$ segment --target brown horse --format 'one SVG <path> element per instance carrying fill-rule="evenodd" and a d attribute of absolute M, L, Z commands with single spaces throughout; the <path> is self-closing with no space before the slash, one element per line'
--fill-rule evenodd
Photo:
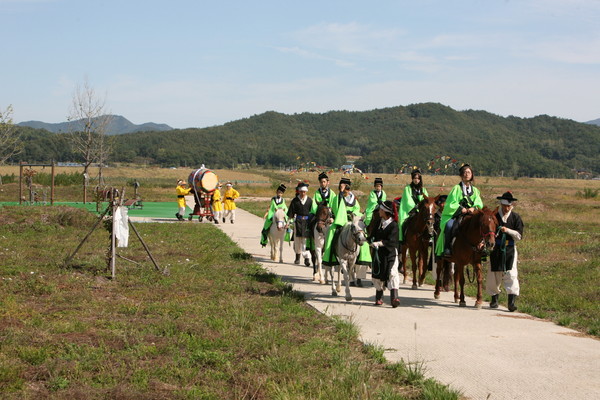
<path fill-rule="evenodd" d="M 445 260 L 455 263 L 454 280 L 454 298 L 455 302 L 459 302 L 459 307 L 466 307 L 464 291 L 464 285 L 465 281 L 464 272 L 465 266 L 472 265 L 474 269 L 474 275 L 477 280 L 477 295 L 475 307 L 480 309 L 482 305 L 482 287 L 483 275 L 481 261 L 483 255 L 492 251 L 495 244 L 495 238 L 498 222 L 495 216 L 498 210 L 496 207 L 495 211 L 485 207 L 481 210 L 476 210 L 474 213 L 465 215 L 459 225 L 456 237 L 452 246 L 452 256 Z M 439 296 L 439 288 L 436 284 L 436 289 L 435 296 Z M 460 293 L 457 291 L 460 283 Z"/>
<path fill-rule="evenodd" d="M 404 224 L 405 229 L 404 242 L 402 249 L 402 263 L 405 267 L 404 274 L 406 277 L 406 254 L 408 250 L 412 265 L 413 279 L 412 289 L 416 289 L 422 285 L 428 269 L 425 266 L 427 261 L 430 241 L 434 234 L 434 218 L 437 208 L 436 201 L 439 197 L 431 197 L 425 196 L 417 205 L 417 212 L 407 218 Z"/>
<path fill-rule="evenodd" d="M 325 239 L 330 226 L 331 211 L 330 210 L 326 203 L 319 204 L 314 218 L 312 222 L 314 225 L 311 231 L 313 235 L 314 248 L 311 252 L 313 256 L 313 281 L 316 281 L 322 284 L 329 280 L 329 275 L 331 275 L 331 279 L 333 279 L 330 267 L 329 270 L 329 274 L 326 279 L 322 266 L 322 255 Z"/>

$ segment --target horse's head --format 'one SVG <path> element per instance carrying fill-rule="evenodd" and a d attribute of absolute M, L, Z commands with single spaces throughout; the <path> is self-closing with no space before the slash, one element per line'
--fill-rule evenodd
<path fill-rule="evenodd" d="M 486 251 L 491 252 L 495 245 L 495 239 L 498 223 L 496 215 L 498 208 L 494 210 L 484 207 L 483 209 L 477 212 L 479 217 L 479 223 L 480 233 L 485 246 Z"/>
<path fill-rule="evenodd" d="M 419 212 L 418 213 L 419 217 L 422 218 L 427 230 L 427 233 L 432 237 L 434 233 L 434 223 L 435 221 L 434 216 L 437 210 L 436 200 L 439 198 L 439 194 L 436 198 L 424 195 L 423 200 L 419 202 L 418 207 Z"/>
<path fill-rule="evenodd" d="M 329 220 L 331 217 L 331 211 L 326 202 L 321 202 L 318 207 L 315 215 L 316 219 L 316 228 L 319 233 L 323 233 L 324 229 L 329 225 Z"/>
<path fill-rule="evenodd" d="M 280 231 L 285 229 L 286 223 L 285 218 L 286 220 L 286 214 L 283 208 L 278 208 L 275 212 L 273 216 L 273 224 L 275 224 L 276 225 L 278 230 Z"/>
<path fill-rule="evenodd" d="M 351 232 L 355 242 L 359 247 L 367 241 L 366 233 L 365 232 L 366 226 L 364 222 L 364 216 L 359 216 L 352 214 L 351 228 Z"/>

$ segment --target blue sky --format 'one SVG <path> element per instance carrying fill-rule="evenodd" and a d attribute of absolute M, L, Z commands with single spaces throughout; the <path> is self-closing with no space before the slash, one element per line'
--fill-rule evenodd
<path fill-rule="evenodd" d="M 288 114 L 337 110 L 361 111 L 424 102 L 439 102 L 457 110 L 476 109 L 506 116 L 530 117 L 543 114 L 583 121 L 600 118 L 600 0 L 504 0 L 288 1 L 284 0 L 252 1 L 4 0 L 0 0 L 0 36 L 3 42 L 0 66 L 0 109 L 13 105 L 15 121 L 65 122 L 76 85 L 87 81 L 106 102 L 106 109 L 138 124 L 146 122 L 166 123 L 175 128 L 202 127 L 217 125 L 272 110 Z"/>

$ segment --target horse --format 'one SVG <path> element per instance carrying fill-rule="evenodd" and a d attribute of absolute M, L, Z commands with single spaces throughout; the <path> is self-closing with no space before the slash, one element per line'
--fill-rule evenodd
<path fill-rule="evenodd" d="M 331 211 L 325 202 L 318 205 L 313 223 L 314 225 L 312 230 L 313 232 L 314 251 L 313 272 L 313 281 L 317 281 L 321 284 L 325 284 L 325 274 L 323 273 L 322 260 L 322 254 L 326 236 L 330 226 Z M 330 267 L 327 267 L 327 276 L 330 276 L 333 281 L 333 275 Z"/>
<path fill-rule="evenodd" d="M 482 308 L 482 287 L 483 275 L 481 261 L 483 255 L 487 254 L 493 250 L 495 243 L 495 239 L 498 222 L 496 216 L 498 209 L 493 210 L 485 207 L 481 210 L 477 210 L 471 214 L 466 214 L 463 218 L 458 227 L 457 234 L 452 246 L 452 256 L 446 257 L 446 260 L 455 263 L 454 279 L 454 301 L 459 303 L 459 307 L 466 307 L 464 292 L 464 282 L 465 284 L 464 271 L 466 265 L 472 265 L 474 269 L 474 275 L 477 280 L 477 294 L 475 308 Z M 439 296 L 439 288 L 436 284 L 436 292 L 433 294 Z M 458 289 L 460 283 L 460 294 Z"/>
<path fill-rule="evenodd" d="M 434 216 L 437 209 L 436 201 L 439 197 L 431 197 L 425 196 L 417 205 L 417 212 L 408 217 L 404 224 L 405 228 L 404 243 L 401 254 L 402 258 L 402 263 L 405 267 L 404 272 L 405 278 L 407 274 L 406 259 L 408 250 L 412 265 L 413 280 L 412 289 L 416 289 L 423 284 L 427 271 L 426 265 L 428 258 L 428 254 L 430 241 L 434 234 Z"/>
<path fill-rule="evenodd" d="M 279 246 L 279 262 L 283 264 L 283 251 L 284 237 L 286 230 L 286 214 L 284 209 L 278 207 L 273 215 L 272 223 L 269 229 L 268 240 L 271 246 L 271 260 L 276 261 L 276 256 L 277 246 Z"/>
<path fill-rule="evenodd" d="M 339 265 L 337 280 L 337 284 L 332 278 L 332 295 L 337 297 L 337 292 L 341 290 L 341 274 L 344 273 L 345 287 L 345 298 L 347 302 L 352 300 L 349 286 L 350 282 L 349 276 L 349 272 L 353 271 L 355 262 L 360 252 L 360 248 L 366 241 L 365 226 L 363 217 L 352 214 L 352 220 L 347 222 L 342 228 L 337 239 L 336 248 L 336 255 Z"/>

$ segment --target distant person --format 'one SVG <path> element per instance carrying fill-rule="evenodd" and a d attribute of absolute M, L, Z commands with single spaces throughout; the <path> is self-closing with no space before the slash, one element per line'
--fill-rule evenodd
<path fill-rule="evenodd" d="M 273 217 L 276 210 L 280 208 L 284 210 L 287 215 L 288 208 L 283 197 L 286 190 L 286 186 L 284 184 L 280 184 L 276 191 L 276 196 L 272 197 L 269 207 L 264 217 L 265 221 L 264 220 L 263 228 L 261 232 L 261 238 L 260 243 L 264 248 L 268 242 L 268 236 L 270 228 L 273 222 Z"/>
<path fill-rule="evenodd" d="M 428 196 L 428 193 L 426 189 L 423 185 L 422 174 L 419 169 L 414 169 L 411 173 L 411 180 L 410 184 L 406 185 L 402 194 L 398 211 L 399 235 L 400 242 L 404 244 L 404 239 L 405 233 L 404 224 L 409 217 L 418 211 L 417 207 L 419 202 L 423 200 L 424 196 Z"/>
<path fill-rule="evenodd" d="M 378 206 L 387 200 L 386 193 L 383 189 L 383 182 L 382 178 L 375 178 L 374 183 L 374 189 L 370 191 L 366 206 L 365 213 L 365 220 L 364 220 L 366 227 L 370 224 L 373 214 L 376 210 Z"/>
<path fill-rule="evenodd" d="M 184 220 L 183 216 L 185 213 L 186 208 L 185 195 L 188 195 L 192 188 L 186 188 L 186 183 L 182 180 L 178 180 L 176 189 L 177 197 L 177 203 L 180 210 L 175 214 L 178 220 L 182 221 Z"/>
<path fill-rule="evenodd" d="M 514 205 L 517 200 L 509 190 L 497 198 L 500 202 L 500 209 L 496 215 L 499 225 L 499 229 L 494 248 L 490 256 L 490 268 L 487 275 L 486 286 L 487 291 L 491 296 L 490 308 L 498 308 L 498 298 L 502 284 L 508 295 L 508 309 L 512 312 L 517 310 L 516 299 L 519 296 L 520 290 L 517 267 L 518 261 L 518 255 L 516 243 L 522 239 L 524 225 L 520 215 L 513 211 Z"/>
<path fill-rule="evenodd" d="M 383 294 L 386 287 L 390 290 L 390 297 L 391 305 L 395 308 L 399 306 L 400 302 L 398 295 L 398 290 L 400 283 L 398 250 L 399 244 L 398 223 L 394 221 L 393 202 L 387 200 L 379 205 L 378 212 L 381 220 L 380 225 L 374 232 L 370 246 L 372 247 L 372 280 L 376 290 L 375 305 L 378 306 L 383 304 Z"/>
<path fill-rule="evenodd" d="M 474 174 L 472 168 L 469 164 L 465 164 L 458 170 L 462 181 L 453 187 L 447 197 L 440 223 L 440 229 L 442 233 L 439 237 L 436 247 L 436 255 L 441 256 L 452 256 L 451 248 L 454 231 L 459 226 L 457 220 L 462 218 L 464 215 L 473 213 L 477 209 L 483 208 L 483 203 L 480 195 L 480 191 L 473 185 L 474 181 Z"/>
<path fill-rule="evenodd" d="M 230 221 L 232 225 L 235 220 L 235 214 L 236 206 L 235 201 L 240 195 L 238 191 L 233 188 L 233 184 L 231 182 L 227 182 L 225 191 L 223 204 L 224 206 L 224 215 L 221 221 L 225 222 L 228 218 Z"/>
<path fill-rule="evenodd" d="M 221 193 L 222 184 L 218 182 L 217 188 L 213 191 L 211 201 L 212 206 L 213 218 L 215 224 L 219 224 L 219 220 L 223 217 L 223 209 L 224 211 Z"/>
<path fill-rule="evenodd" d="M 294 263 L 299 264 L 302 257 L 304 257 L 304 263 L 306 266 L 310 266 L 310 259 L 311 255 L 306 246 L 306 239 L 311 236 L 309 225 L 311 216 L 310 211 L 312 207 L 312 200 L 308 195 L 308 184 L 301 182 L 297 185 L 296 192 L 297 190 L 298 195 L 292 199 L 287 213 L 288 217 L 294 222 L 294 251 L 296 256 Z"/>

